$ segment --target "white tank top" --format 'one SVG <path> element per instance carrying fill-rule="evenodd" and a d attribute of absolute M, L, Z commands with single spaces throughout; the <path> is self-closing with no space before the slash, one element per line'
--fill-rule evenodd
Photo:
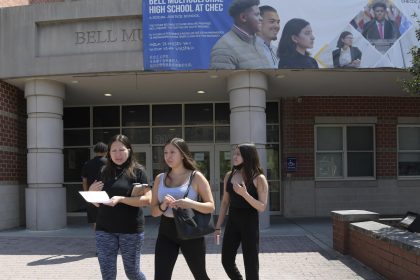
<path fill-rule="evenodd" d="M 164 184 L 167 173 L 162 173 L 160 177 L 160 180 L 158 188 L 158 200 L 161 204 L 165 196 L 169 194 L 170 195 L 176 199 L 180 199 L 184 197 L 185 193 L 187 190 L 190 179 L 190 177 L 187 178 L 189 179 L 180 186 L 174 187 L 168 187 Z M 191 186 L 188 193 L 187 197 L 191 199 L 192 200 L 197 201 L 197 193 L 193 187 Z M 173 213 L 171 208 L 169 206 L 168 209 L 162 214 L 168 217 L 173 217 Z"/>

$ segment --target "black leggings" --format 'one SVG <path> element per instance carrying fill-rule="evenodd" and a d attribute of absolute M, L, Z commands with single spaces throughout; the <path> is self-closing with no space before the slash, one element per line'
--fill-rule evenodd
<path fill-rule="evenodd" d="M 193 239 L 191 240 L 181 240 L 177 238 L 177 234 L 175 226 L 174 219 L 163 216 L 161 216 L 160 226 L 155 248 L 155 280 L 171 280 L 173 269 L 175 265 L 180 249 L 185 258 L 188 265 L 193 275 L 196 280 L 206 280 L 210 279 L 206 273 L 205 260 L 206 247 L 204 238 Z"/>
<path fill-rule="evenodd" d="M 258 212 L 254 209 L 240 209 L 230 208 L 223 238 L 222 251 L 222 264 L 226 272 L 230 279 L 238 280 L 242 280 L 243 278 L 236 265 L 235 261 L 239 245 L 242 245 L 243 258 L 246 276 L 247 280 L 259 280 L 259 260 L 258 256 L 259 250 L 259 223 Z"/>

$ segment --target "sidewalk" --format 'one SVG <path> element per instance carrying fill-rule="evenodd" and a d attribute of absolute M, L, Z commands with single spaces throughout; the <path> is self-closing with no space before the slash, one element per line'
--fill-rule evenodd
<path fill-rule="evenodd" d="M 384 279 L 349 256 L 343 256 L 332 249 L 332 230 L 330 218 L 310 218 L 290 219 L 273 217 L 270 228 L 261 231 L 260 248 L 260 279 L 315 280 L 347 280 L 354 279 L 377 280 Z M 71 279 L 101 279 L 98 262 L 95 255 L 94 234 L 88 225 L 69 225 L 66 229 L 42 232 L 36 232 L 23 229 L 0 231 L 0 278 L 5 280 L 14 279 L 58 279 L 62 280 Z M 154 248 L 157 232 L 159 219 L 147 218 L 145 245 L 142 251 L 141 268 L 148 279 L 153 279 L 154 263 Z M 212 236 L 207 236 L 207 270 L 210 278 L 223 280 L 228 279 L 221 265 L 220 258 L 221 245 L 215 245 Z M 184 259 L 181 254 L 176 264 L 173 275 L 174 280 L 186 280 L 193 279 Z M 126 279 L 123 269 L 121 258 L 118 256 L 118 279 Z M 243 272 L 242 254 L 239 252 L 237 259 L 239 269 Z"/>

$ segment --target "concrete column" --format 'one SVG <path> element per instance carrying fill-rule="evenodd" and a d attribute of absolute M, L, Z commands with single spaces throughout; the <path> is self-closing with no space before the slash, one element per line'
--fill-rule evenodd
<path fill-rule="evenodd" d="M 230 141 L 233 146 L 242 143 L 254 143 L 257 148 L 261 164 L 266 175 L 267 166 L 266 145 L 266 116 L 265 112 L 266 102 L 266 93 L 268 85 L 267 78 L 264 73 L 253 71 L 241 71 L 232 74 L 228 79 L 227 88 L 229 94 L 231 115 L 230 116 Z M 268 203 L 266 210 L 260 214 L 260 227 L 264 229 L 270 227 L 270 212 Z"/>
<path fill-rule="evenodd" d="M 29 230 L 52 230 L 64 228 L 66 225 L 66 192 L 63 186 L 64 177 L 63 168 L 63 123 L 62 119 L 63 111 L 63 102 L 65 95 L 65 90 L 64 85 L 54 81 L 48 80 L 35 79 L 27 82 L 25 86 L 25 97 L 27 100 L 27 142 L 28 152 L 27 161 L 28 187 L 26 190 L 26 225 Z"/>

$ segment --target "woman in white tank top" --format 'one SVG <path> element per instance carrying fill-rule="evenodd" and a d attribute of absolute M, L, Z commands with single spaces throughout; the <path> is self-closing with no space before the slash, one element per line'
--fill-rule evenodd
<path fill-rule="evenodd" d="M 203 174 L 197 170 L 197 166 L 191 154 L 185 141 L 180 138 L 174 138 L 166 143 L 164 147 L 164 158 L 168 168 L 168 172 L 157 175 L 155 179 L 152 194 L 151 210 L 152 216 L 156 217 L 161 216 L 158 236 L 155 249 L 155 280 L 168 280 L 172 278 L 172 273 L 180 248 L 195 279 L 205 280 L 209 278 L 206 272 L 205 263 L 205 241 L 203 237 L 189 240 L 182 240 L 178 238 L 173 217 L 172 208 L 180 207 L 183 208 L 190 208 L 203 213 L 212 213 L 215 209 L 214 202 L 209 183 Z M 191 180 L 191 186 L 187 197 L 183 198 L 190 182 Z M 201 198 L 202 203 L 197 201 L 198 194 Z"/>

